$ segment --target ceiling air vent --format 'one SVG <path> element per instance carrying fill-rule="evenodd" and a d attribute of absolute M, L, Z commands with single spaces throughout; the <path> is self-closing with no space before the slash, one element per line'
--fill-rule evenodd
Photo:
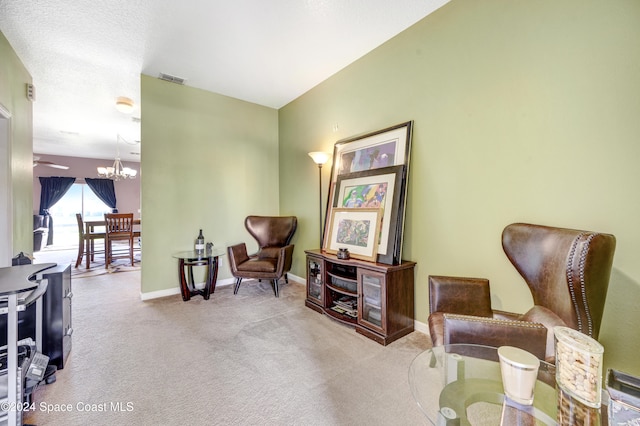
<path fill-rule="evenodd" d="M 180 77 L 174 76 L 168 74 L 162 73 L 159 74 L 159 79 L 181 85 L 183 85 L 185 81 L 185 79 Z"/>

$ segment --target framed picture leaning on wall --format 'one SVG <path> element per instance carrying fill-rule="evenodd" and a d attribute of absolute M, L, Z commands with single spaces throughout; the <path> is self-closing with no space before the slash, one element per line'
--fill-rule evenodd
<path fill-rule="evenodd" d="M 328 246 L 326 250 L 329 253 L 337 253 L 339 249 L 346 248 L 349 252 L 352 258 L 360 259 L 370 261 L 376 261 L 378 245 L 378 240 L 380 233 L 380 220 L 381 216 L 379 208 L 363 208 L 359 209 L 339 208 L 335 208 L 332 212 L 328 241 Z"/>
<path fill-rule="evenodd" d="M 335 143 L 334 149 L 331 181 L 336 181 L 338 175 L 369 170 L 396 165 L 409 165 L 412 128 L 413 121 L 409 121 L 377 131 L 341 140 Z"/>
<path fill-rule="evenodd" d="M 391 264 L 399 263 L 400 248 L 396 246 L 398 227 L 398 218 L 403 216 L 404 207 L 401 203 L 402 199 L 401 194 L 405 166 L 393 166 L 377 169 L 339 175 L 336 184 L 336 188 L 332 205 L 333 208 L 381 208 L 381 225 L 377 255 L 377 262 Z"/>
<path fill-rule="evenodd" d="M 384 230 L 381 234 L 382 244 L 378 247 L 379 253 L 376 261 L 389 264 L 397 264 L 401 262 L 406 197 L 412 135 L 413 121 L 409 121 L 380 130 L 337 141 L 334 147 L 333 161 L 325 221 L 325 236 L 322 249 L 328 250 L 330 221 L 333 208 L 353 208 L 355 204 L 346 199 L 339 200 L 344 194 L 340 194 L 339 180 L 341 185 L 366 185 L 377 174 L 394 174 L 393 179 L 389 176 L 385 176 L 387 187 L 393 181 L 393 194 L 386 194 L 384 209 L 394 210 L 394 216 L 383 220 Z M 393 166 L 402 167 L 390 171 Z"/>

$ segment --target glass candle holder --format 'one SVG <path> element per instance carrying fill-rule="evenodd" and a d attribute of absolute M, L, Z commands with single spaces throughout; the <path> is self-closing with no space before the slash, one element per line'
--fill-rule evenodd
<path fill-rule="evenodd" d="M 601 407 L 602 377 L 602 366 L 604 347 L 594 339 L 576 330 L 566 327 L 559 326 L 554 327 L 556 364 L 556 382 L 561 389 L 580 402 L 590 407 L 597 408 Z"/>
<path fill-rule="evenodd" d="M 537 378 L 540 361 L 532 354 L 520 348 L 509 346 L 501 346 L 498 350 L 499 361 L 501 372 L 504 391 L 505 395 L 512 400 L 520 404 L 527 405 L 533 404 L 534 396 L 534 390 Z"/>

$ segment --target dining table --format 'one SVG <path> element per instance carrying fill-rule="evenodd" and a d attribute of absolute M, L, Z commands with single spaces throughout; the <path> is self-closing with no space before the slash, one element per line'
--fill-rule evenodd
<path fill-rule="evenodd" d="M 96 228 L 106 226 L 106 221 L 103 219 L 99 220 L 89 220 L 84 222 L 85 230 L 85 235 L 90 235 L 96 233 Z M 86 269 L 90 269 L 90 241 L 86 240 L 85 247 Z M 134 218 L 133 222 L 134 226 L 138 228 L 137 230 L 134 230 L 134 238 L 139 238 L 141 235 L 140 229 L 141 223 L 141 218 Z M 105 233 L 103 231 L 97 233 Z"/>

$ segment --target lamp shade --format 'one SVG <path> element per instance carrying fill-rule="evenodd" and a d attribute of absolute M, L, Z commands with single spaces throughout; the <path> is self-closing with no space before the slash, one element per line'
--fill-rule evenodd
<path fill-rule="evenodd" d="M 133 112 L 134 106 L 134 102 L 130 98 L 124 97 L 118 97 L 116 101 L 116 109 L 121 112 L 124 113 L 129 113 Z"/>
<path fill-rule="evenodd" d="M 327 162 L 330 157 L 330 154 L 325 152 L 311 152 L 307 154 L 312 158 L 315 163 L 319 165 L 323 165 Z"/>

